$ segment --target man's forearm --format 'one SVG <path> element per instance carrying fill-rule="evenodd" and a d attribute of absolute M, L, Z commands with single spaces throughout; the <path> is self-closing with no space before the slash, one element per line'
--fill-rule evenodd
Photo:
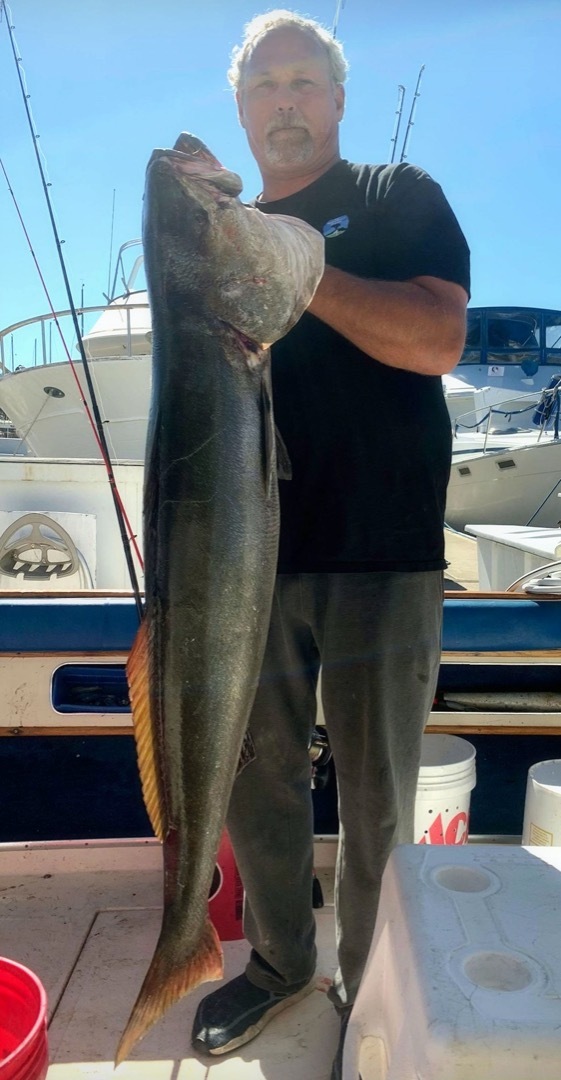
<path fill-rule="evenodd" d="M 432 375 L 446 374 L 457 364 L 463 348 L 465 337 L 465 311 L 467 296 L 461 286 L 429 277 L 417 278 L 407 282 L 389 282 L 359 278 L 338 269 L 327 266 L 322 280 L 308 310 L 354 344 L 368 355 L 387 365 Z"/>

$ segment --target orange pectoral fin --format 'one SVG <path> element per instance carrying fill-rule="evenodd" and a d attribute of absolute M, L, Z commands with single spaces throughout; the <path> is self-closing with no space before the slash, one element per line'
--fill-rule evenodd
<path fill-rule="evenodd" d="M 149 686 L 149 624 L 145 618 L 139 628 L 129 656 L 126 668 L 133 719 L 138 765 L 144 802 L 155 835 L 163 842 L 169 830 L 161 756 L 156 719 L 153 715 Z"/>

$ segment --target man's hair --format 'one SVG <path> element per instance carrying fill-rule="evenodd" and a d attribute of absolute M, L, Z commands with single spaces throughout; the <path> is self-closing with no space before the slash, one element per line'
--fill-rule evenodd
<path fill-rule="evenodd" d="M 243 83 L 244 70 L 256 47 L 264 37 L 274 30 L 287 27 L 301 30 L 314 39 L 324 50 L 327 56 L 332 80 L 337 84 L 344 84 L 348 69 L 348 63 L 344 55 L 342 46 L 329 31 L 316 21 L 284 9 L 277 9 L 252 18 L 244 27 L 244 36 L 241 46 L 235 46 L 231 55 L 231 65 L 228 72 L 228 78 L 235 91 L 240 89 Z"/>

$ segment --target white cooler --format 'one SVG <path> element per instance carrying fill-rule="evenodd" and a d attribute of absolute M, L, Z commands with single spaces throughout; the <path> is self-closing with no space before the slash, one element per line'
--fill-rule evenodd
<path fill-rule="evenodd" d="M 561 1064 L 561 848 L 523 848 L 509 845 L 439 846 L 406 845 L 393 851 L 384 874 L 379 911 L 367 966 L 349 1022 L 344 1052 L 343 1080 L 388 1080 L 560 1080 Z"/>

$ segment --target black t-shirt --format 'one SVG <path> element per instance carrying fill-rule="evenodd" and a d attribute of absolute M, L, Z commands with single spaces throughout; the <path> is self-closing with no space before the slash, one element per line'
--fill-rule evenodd
<path fill-rule="evenodd" d="M 275 419 L 292 461 L 292 480 L 279 480 L 281 507 L 280 572 L 441 569 L 445 567 L 443 529 L 445 498 L 451 458 L 451 429 L 440 378 L 393 368 L 372 359 L 317 318 L 306 312 L 295 327 L 271 349 Z M 325 236 L 326 263 L 360 277 L 400 282 L 425 274 L 460 284 L 469 292 L 469 250 L 456 219 L 438 184 L 420 169 L 409 164 L 370 166 L 340 161 L 316 181 L 290 197 L 267 203 L 254 203 L 262 212 L 292 215 L 308 222 Z"/>

